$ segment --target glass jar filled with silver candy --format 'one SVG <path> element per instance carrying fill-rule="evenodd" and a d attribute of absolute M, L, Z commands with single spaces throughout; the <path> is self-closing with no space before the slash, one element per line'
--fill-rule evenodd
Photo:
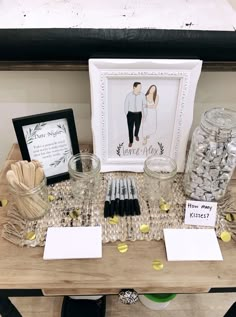
<path fill-rule="evenodd" d="M 187 195 L 196 200 L 211 201 L 219 201 L 225 194 L 236 165 L 236 113 L 235 111 L 223 108 L 214 108 L 205 112 L 202 116 L 200 125 L 195 130 L 192 137 L 191 145 L 186 165 L 184 179 L 185 191 Z"/>

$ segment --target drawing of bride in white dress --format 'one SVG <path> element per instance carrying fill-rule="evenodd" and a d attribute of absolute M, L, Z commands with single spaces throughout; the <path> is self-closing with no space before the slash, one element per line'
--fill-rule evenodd
<path fill-rule="evenodd" d="M 159 100 L 159 96 L 157 93 L 157 89 L 156 85 L 151 85 L 148 89 L 145 95 L 146 99 L 145 114 L 146 114 L 144 118 L 143 119 L 142 125 L 143 139 L 143 145 L 146 145 L 148 140 L 151 136 L 152 135 L 156 133 L 157 127 L 157 107 Z"/>

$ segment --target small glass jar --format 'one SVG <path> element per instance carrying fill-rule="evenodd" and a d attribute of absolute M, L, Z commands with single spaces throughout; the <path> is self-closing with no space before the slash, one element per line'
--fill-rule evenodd
<path fill-rule="evenodd" d="M 50 205 L 48 199 L 48 190 L 46 184 L 46 178 L 44 175 L 44 178 L 40 184 L 33 188 L 29 189 L 18 188 L 12 187 L 9 183 L 9 187 L 11 194 L 11 196 L 20 214 L 24 219 L 31 220 L 36 220 L 41 218 L 50 210 Z"/>
<path fill-rule="evenodd" d="M 99 158 L 96 155 L 88 153 L 80 153 L 82 154 L 77 154 L 71 157 L 68 163 L 68 167 L 69 171 L 71 184 L 72 188 L 72 192 L 75 199 L 78 205 L 84 204 L 82 203 L 86 201 L 91 201 L 96 198 L 96 195 L 98 191 L 100 180 L 100 170 L 101 166 Z"/>
<path fill-rule="evenodd" d="M 145 195 L 148 201 L 154 203 L 154 207 L 159 207 L 160 210 L 168 212 L 171 208 L 173 197 L 173 182 L 177 172 L 177 166 L 175 160 L 167 156 L 151 156 L 146 159 L 144 163 L 144 185 Z"/>
<path fill-rule="evenodd" d="M 207 111 L 202 115 L 200 125 L 195 130 L 192 137 L 191 145 L 185 170 L 184 185 L 186 194 L 192 198 L 197 200 L 208 201 L 219 201 L 225 194 L 236 164 L 236 112 L 234 111 L 223 108 L 214 108 Z"/>

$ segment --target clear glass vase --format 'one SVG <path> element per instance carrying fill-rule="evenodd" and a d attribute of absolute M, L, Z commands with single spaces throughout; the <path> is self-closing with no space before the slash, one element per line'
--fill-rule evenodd
<path fill-rule="evenodd" d="M 71 184 L 72 188 L 72 192 L 75 199 L 79 207 L 85 202 L 91 201 L 95 199 L 97 194 L 100 182 L 100 159 L 96 155 L 89 153 L 80 153 L 82 154 L 77 154 L 71 157 L 68 164 Z"/>
<path fill-rule="evenodd" d="M 177 172 L 177 166 L 175 161 L 171 158 L 167 156 L 150 156 L 145 160 L 144 165 L 144 185 L 145 197 L 150 203 L 154 204 L 155 208 L 159 208 L 159 210 L 168 212 L 172 206 L 173 194 L 173 182 Z"/>

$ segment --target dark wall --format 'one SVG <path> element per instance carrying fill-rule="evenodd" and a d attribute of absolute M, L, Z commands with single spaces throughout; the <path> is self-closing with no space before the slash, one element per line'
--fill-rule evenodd
<path fill-rule="evenodd" d="M 90 58 L 198 58 L 204 61 L 236 61 L 236 32 L 224 31 L 225 32 L 213 31 L 203 31 L 139 29 L 0 29 L 0 61 L 86 61 Z"/>

